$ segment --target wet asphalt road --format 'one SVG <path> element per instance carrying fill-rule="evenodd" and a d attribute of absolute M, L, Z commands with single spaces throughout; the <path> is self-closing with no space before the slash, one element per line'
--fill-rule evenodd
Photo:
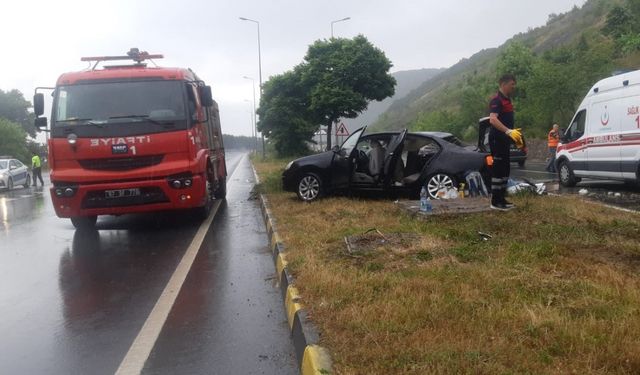
<path fill-rule="evenodd" d="M 69 220 L 56 218 L 52 207 L 47 187 L 22 189 L 0 193 L 0 374 L 113 374 L 119 366 L 192 240 L 201 223 L 186 213 L 172 213 L 99 218 L 98 231 L 88 232 L 75 231 Z M 258 203 L 248 199 L 254 183 L 250 164 L 245 154 L 228 152 L 227 160 L 229 172 L 227 201 L 222 203 L 142 372 L 151 374 L 297 374 L 293 349 L 279 292 L 274 282 L 274 270 Z"/>

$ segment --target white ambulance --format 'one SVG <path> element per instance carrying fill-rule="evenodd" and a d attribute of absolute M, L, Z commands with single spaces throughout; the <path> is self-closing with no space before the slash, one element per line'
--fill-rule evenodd
<path fill-rule="evenodd" d="M 565 186 L 573 186 L 583 178 L 606 179 L 626 181 L 638 183 L 640 178 L 640 70 L 605 78 L 593 86 L 580 105 L 569 127 L 565 132 L 560 144 L 557 149 L 556 164 L 561 184 Z"/>

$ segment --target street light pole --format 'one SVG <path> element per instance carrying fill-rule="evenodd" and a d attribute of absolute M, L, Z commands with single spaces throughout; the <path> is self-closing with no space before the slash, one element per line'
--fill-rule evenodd
<path fill-rule="evenodd" d="M 259 79 L 260 97 L 262 94 L 263 85 L 262 76 L 261 52 L 260 33 L 260 25 L 259 21 L 243 17 L 239 17 L 240 20 L 245 21 L 253 22 L 256 24 L 257 28 L 258 55 L 259 69 Z M 263 150 L 263 159 L 266 157 L 265 152 L 265 147 L 264 134 L 261 133 Z"/>
<path fill-rule="evenodd" d="M 257 117 L 256 108 L 256 97 L 255 84 L 255 80 L 252 78 L 247 76 L 243 76 L 244 79 L 250 80 L 252 81 L 253 91 L 253 123 L 254 127 L 252 130 L 253 135 L 254 139 L 254 146 L 255 152 L 257 155 L 257 120 L 256 115 Z"/>
<path fill-rule="evenodd" d="M 331 39 L 335 38 L 334 37 L 334 33 L 333 26 L 335 23 L 346 21 L 352 19 L 349 17 L 348 17 L 341 19 L 332 21 L 331 24 Z"/>
<path fill-rule="evenodd" d="M 255 110 L 254 110 L 250 120 L 251 128 L 251 138 L 253 138 L 254 142 L 254 153 L 257 153 L 257 145 L 255 141 Z M 246 99 L 243 101 L 247 103 L 251 106 L 250 107 L 249 112 L 252 113 L 251 111 L 251 107 L 252 103 L 250 100 Z"/>

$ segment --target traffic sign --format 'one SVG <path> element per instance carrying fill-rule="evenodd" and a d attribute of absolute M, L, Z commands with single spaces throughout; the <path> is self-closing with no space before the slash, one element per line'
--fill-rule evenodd
<path fill-rule="evenodd" d="M 350 134 L 347 128 L 344 124 L 345 123 L 340 123 L 340 126 L 337 128 L 336 133 L 337 136 L 347 136 Z"/>

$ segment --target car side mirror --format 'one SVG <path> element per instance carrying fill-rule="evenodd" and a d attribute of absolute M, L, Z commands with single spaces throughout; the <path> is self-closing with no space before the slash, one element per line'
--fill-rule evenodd
<path fill-rule="evenodd" d="M 211 86 L 201 86 L 200 89 L 201 102 L 203 106 L 207 107 L 211 107 L 214 103 L 213 99 Z"/>
<path fill-rule="evenodd" d="M 34 122 L 34 125 L 37 131 L 47 131 L 48 122 L 46 117 L 37 117 Z"/>
<path fill-rule="evenodd" d="M 332 150 L 331 148 L 332 151 L 337 153 L 341 150 L 340 146 L 336 145 L 337 146 L 333 146 Z"/>
<path fill-rule="evenodd" d="M 45 113 L 44 112 L 44 95 L 41 93 L 36 93 L 33 98 L 34 112 L 36 116 L 36 117 L 40 116 Z"/>

